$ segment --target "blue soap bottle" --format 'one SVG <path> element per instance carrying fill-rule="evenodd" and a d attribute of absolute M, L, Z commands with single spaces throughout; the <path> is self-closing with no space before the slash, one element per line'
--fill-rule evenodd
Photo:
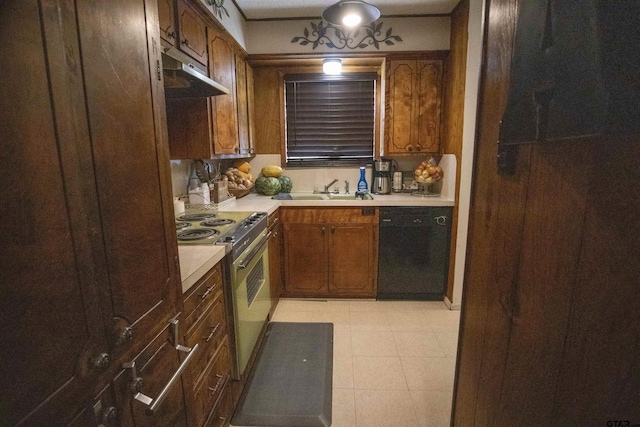
<path fill-rule="evenodd" d="M 368 190 L 368 185 L 365 176 L 365 167 L 360 167 L 360 178 L 358 182 L 357 189 L 358 192 L 367 192 Z"/>

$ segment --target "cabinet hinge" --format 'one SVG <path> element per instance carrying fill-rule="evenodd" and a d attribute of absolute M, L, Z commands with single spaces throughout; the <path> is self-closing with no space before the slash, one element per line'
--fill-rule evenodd
<path fill-rule="evenodd" d="M 159 59 L 156 60 L 157 66 L 157 77 L 158 81 L 161 81 L 162 79 L 162 72 L 161 68 L 160 61 Z"/>

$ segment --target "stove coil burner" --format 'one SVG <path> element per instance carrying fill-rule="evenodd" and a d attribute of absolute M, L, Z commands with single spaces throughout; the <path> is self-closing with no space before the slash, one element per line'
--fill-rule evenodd
<path fill-rule="evenodd" d="M 183 215 L 177 218 L 179 222 L 180 221 L 201 221 L 211 219 L 216 217 L 216 214 L 212 213 L 196 213 L 194 214 L 189 214 Z"/>
<path fill-rule="evenodd" d="M 190 229 L 179 232 L 177 235 L 178 240 L 185 241 L 191 241 L 198 240 L 209 239 L 220 233 L 216 230 L 212 229 Z"/>
<path fill-rule="evenodd" d="M 231 224 L 235 223 L 235 221 L 230 219 L 214 219 L 206 221 L 205 221 L 200 224 L 201 226 L 208 227 L 217 227 Z"/>
<path fill-rule="evenodd" d="M 191 226 L 191 224 L 187 222 L 176 222 L 176 230 L 181 230 L 187 228 Z"/>

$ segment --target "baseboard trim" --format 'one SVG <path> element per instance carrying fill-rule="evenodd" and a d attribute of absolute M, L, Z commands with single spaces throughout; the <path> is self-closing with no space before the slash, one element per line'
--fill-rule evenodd
<path fill-rule="evenodd" d="M 446 296 L 445 295 L 444 302 L 449 309 L 452 310 L 459 310 L 461 309 L 461 305 L 459 304 L 454 304 L 449 300 L 450 299 Z"/>

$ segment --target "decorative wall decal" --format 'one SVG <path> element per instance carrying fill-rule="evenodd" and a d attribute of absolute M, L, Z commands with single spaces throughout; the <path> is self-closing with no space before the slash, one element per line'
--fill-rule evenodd
<path fill-rule="evenodd" d="M 223 5 L 225 0 L 205 0 L 208 5 L 213 7 L 213 11 L 214 15 L 217 15 L 221 20 L 223 11 L 224 13 L 228 18 L 230 16 L 228 11 Z"/>
<path fill-rule="evenodd" d="M 395 45 L 395 42 L 403 42 L 402 38 L 397 35 L 392 35 L 392 28 L 389 28 L 383 37 L 382 30 L 383 22 L 378 23 L 374 22 L 368 25 L 359 27 L 349 32 L 345 32 L 341 27 L 322 21 L 318 23 L 310 22 L 311 31 L 305 26 L 303 36 L 295 37 L 290 41 L 293 43 L 298 43 L 303 46 L 312 44 L 312 49 L 316 49 L 319 45 L 325 45 L 330 48 L 339 49 L 364 49 L 372 45 L 379 50 L 380 44 Z"/>

